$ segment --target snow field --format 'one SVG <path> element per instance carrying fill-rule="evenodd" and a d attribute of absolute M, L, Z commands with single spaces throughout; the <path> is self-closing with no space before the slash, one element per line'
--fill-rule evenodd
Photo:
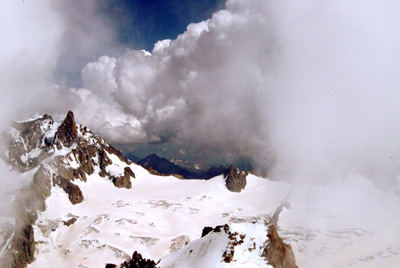
<path fill-rule="evenodd" d="M 188 250 L 197 251 L 206 241 L 200 238 L 203 227 L 222 225 L 229 223 L 241 232 L 243 227 L 249 236 L 265 238 L 264 230 L 252 229 L 246 223 L 268 219 L 284 200 L 290 203 L 290 209 L 284 208 L 278 220 L 278 232 L 285 242 L 292 246 L 298 266 L 314 268 L 327 267 L 396 267 L 400 262 L 400 198 L 391 191 L 378 190 L 367 180 L 359 175 L 354 175 L 338 183 L 324 186 L 306 185 L 294 185 L 262 179 L 249 174 L 247 188 L 240 193 L 229 192 L 225 187 L 223 177 L 219 176 L 207 181 L 189 180 L 180 180 L 172 176 L 164 177 L 151 175 L 144 169 L 132 163 L 131 168 L 137 176 L 132 181 L 132 189 L 120 189 L 113 186 L 112 182 L 97 175 L 88 176 L 88 182 L 75 181 L 84 194 L 85 201 L 74 206 L 69 201 L 66 194 L 56 186 L 52 190 L 52 194 L 46 201 L 47 209 L 40 215 L 35 227 L 35 237 L 38 242 L 36 260 L 29 267 L 47 267 L 51 266 L 70 267 L 104 267 L 106 263 L 120 264 L 136 250 L 144 256 L 156 260 L 163 259 L 160 265 L 175 264 L 170 267 L 217 267 L 211 265 L 218 254 L 212 254 L 201 262 L 208 266 L 195 266 L 196 258 L 192 257 L 188 258 Z M 220 263 L 221 267 L 268 267 L 256 260 L 255 252 L 237 251 L 235 257 L 239 261 L 227 264 Z M 224 239 L 213 233 L 215 242 L 207 252 L 220 251 L 223 247 Z M 73 217 L 77 218 L 76 222 L 69 227 L 61 223 Z M 251 256 L 252 263 L 243 264 Z"/>

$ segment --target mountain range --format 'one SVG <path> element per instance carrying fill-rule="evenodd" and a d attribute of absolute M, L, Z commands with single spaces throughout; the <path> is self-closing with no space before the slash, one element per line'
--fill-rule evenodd
<path fill-rule="evenodd" d="M 155 154 L 151 154 L 146 157 L 141 159 L 131 153 L 124 155 L 130 160 L 145 168 L 151 172 L 158 175 L 173 175 L 180 178 L 187 179 L 209 179 L 221 174 L 228 168 L 222 165 L 218 167 L 213 166 L 206 170 L 200 170 L 202 169 L 195 170 L 186 168 L 176 164 L 165 158 L 159 156 Z"/>
<path fill-rule="evenodd" d="M 400 221 L 398 188 L 380 189 L 360 174 L 354 174 L 330 184 L 300 184 L 269 180 L 231 166 L 211 179 L 184 179 L 175 173 L 183 171 L 160 157 L 152 156 L 142 163 L 146 168 L 131 161 L 107 142 L 86 127 L 76 123 L 73 112 L 69 112 L 62 122 L 57 122 L 49 115 L 22 122 L 14 122 L 6 132 L 2 133 L 1 158 L 5 163 L 1 182 L 0 211 L 0 268 L 78 267 L 82 268 L 156 267 L 164 268 L 253 267 L 283 268 L 302 267 L 316 268 L 323 267 L 396 267 L 400 261 L 400 235 L 398 228 Z M 175 175 L 160 174 L 161 167 Z M 3 184 L 5 177 L 13 178 L 7 184 Z"/>
<path fill-rule="evenodd" d="M 225 170 L 211 169 L 210 173 L 218 175 L 217 171 L 224 174 L 209 180 L 182 180 L 172 176 L 158 176 L 157 172 L 150 172 L 129 160 L 107 142 L 84 126 L 76 124 L 74 115 L 70 110 L 62 123 L 55 122 L 49 114 L 33 120 L 14 123 L 7 133 L 3 134 L 6 138 L 2 148 L 3 158 L 15 172 L 16 179 L 24 177 L 24 182 L 19 191 L 9 193 L 9 202 L 1 207 L 0 229 L 1 227 L 0 252 L 1 267 L 153 267 L 211 267 L 225 267 L 239 264 L 260 267 L 296 267 L 292 248 L 279 237 L 275 223 L 269 215 L 272 211 L 245 207 L 250 194 L 254 202 L 255 190 L 260 201 L 266 180 L 251 175 L 251 183 L 247 173 L 232 166 Z M 145 167 L 187 177 L 194 176 L 165 159 L 152 155 L 139 161 Z M 135 251 L 132 257 L 128 253 Z"/>

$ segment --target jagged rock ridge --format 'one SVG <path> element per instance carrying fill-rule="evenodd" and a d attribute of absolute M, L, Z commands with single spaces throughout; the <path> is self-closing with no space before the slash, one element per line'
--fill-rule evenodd
<path fill-rule="evenodd" d="M 93 134 L 90 130 L 83 126 L 76 124 L 73 113 L 69 111 L 64 121 L 60 124 L 55 123 L 51 116 L 45 115 L 41 118 L 27 122 L 15 123 L 11 130 L 11 138 L 6 150 L 9 161 L 13 168 L 22 172 L 30 170 L 37 167 L 46 159 L 50 159 L 46 167 L 51 167 L 52 171 L 70 181 L 79 180 L 86 181 L 86 175 L 90 175 L 95 171 L 95 167 L 99 167 L 99 174 L 103 177 L 108 177 L 114 182 L 117 187 L 131 188 L 131 185 L 127 177 L 136 177 L 129 168 L 131 161 L 126 158 L 103 139 Z M 121 171 L 117 174 L 107 167 L 115 163 L 109 158 L 111 156 L 120 163 Z"/>
<path fill-rule="evenodd" d="M 86 127 L 75 124 L 74 113 L 70 110 L 61 124 L 55 122 L 51 116 L 47 115 L 37 119 L 24 122 L 14 122 L 8 133 L 3 134 L 4 139 L 3 150 L 7 160 L 14 170 L 24 172 L 37 169 L 30 184 L 24 187 L 15 199 L 13 206 L 17 212 L 14 229 L 15 233 L 9 235 L 10 243 L 7 256 L 0 261 L 0 267 L 24 267 L 34 259 L 35 246 L 32 225 L 36 221 L 38 211 L 45 211 L 45 199 L 51 194 L 51 187 L 59 187 L 67 193 L 72 204 L 77 204 L 83 201 L 84 197 L 81 190 L 73 181 L 77 180 L 86 181 L 86 177 L 97 171 L 100 176 L 109 178 L 116 187 L 132 188 L 131 180 L 135 175 L 129 166 L 132 162 L 126 158 L 103 139 L 95 135 Z"/>

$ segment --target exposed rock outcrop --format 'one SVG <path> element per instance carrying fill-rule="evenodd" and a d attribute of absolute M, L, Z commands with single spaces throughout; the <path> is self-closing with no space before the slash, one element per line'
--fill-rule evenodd
<path fill-rule="evenodd" d="M 11 206 L 12 212 L 3 214 L 2 216 L 10 216 L 15 218 L 15 226 L 8 228 L 13 229 L 13 234 L 8 251 L 0 261 L 0 267 L 11 268 L 24 268 L 34 260 L 35 244 L 32 224 L 34 224 L 38 215 L 38 211 L 44 211 L 45 207 L 45 200 L 50 194 L 50 190 L 51 186 L 49 178 L 49 172 L 41 166 L 35 174 L 30 184 L 25 187 L 19 192 Z"/>
<path fill-rule="evenodd" d="M 14 169 L 24 173 L 38 166 L 41 161 L 50 156 L 50 152 L 52 140 L 51 138 L 45 135 L 50 132 L 56 126 L 51 116 L 45 114 L 44 116 L 35 120 L 23 122 L 14 122 L 11 127 L 9 135 L 3 135 L 4 149 L 8 161 Z"/>
<path fill-rule="evenodd" d="M 298 268 L 295 262 L 295 258 L 294 254 L 290 245 L 283 242 L 282 238 L 280 238 L 277 232 L 276 226 L 273 224 L 271 224 L 268 229 L 268 237 L 270 242 L 265 248 L 262 256 L 267 259 L 269 264 L 275 268 Z"/>
<path fill-rule="evenodd" d="M 125 167 L 124 170 L 124 174 L 120 176 L 116 177 L 111 176 L 111 179 L 114 185 L 119 188 L 125 188 L 130 189 L 132 186 L 131 182 L 131 178 L 135 178 L 135 176 L 133 172 L 129 167 Z"/>
<path fill-rule="evenodd" d="M 25 197 L 27 205 L 29 205 L 33 211 L 39 210 L 40 211 L 45 211 L 45 201 L 48 196 L 50 196 L 51 190 L 51 172 L 42 165 L 41 165 L 38 170 L 34 175 L 31 184 L 22 191 L 21 196 Z"/>
<path fill-rule="evenodd" d="M 119 266 L 121 268 L 155 268 L 157 263 L 152 260 L 143 258 L 141 254 L 136 251 L 133 254 L 131 259 L 126 261 Z M 108 264 L 104 267 L 109 268 L 115 268 L 118 266 L 114 264 Z"/>
<path fill-rule="evenodd" d="M 248 172 L 239 170 L 239 169 L 231 165 L 229 168 L 224 171 L 224 176 L 227 189 L 233 192 L 241 192 L 246 187 L 247 183 L 246 176 L 247 178 Z"/>
<path fill-rule="evenodd" d="M 10 267 L 26 267 L 27 264 L 31 263 L 34 259 L 35 246 L 34 235 L 33 229 L 31 224 L 27 224 L 19 229 L 14 238 L 12 242 L 12 248 L 14 249 L 13 253 L 14 259 L 13 257 L 13 262 Z"/>
<path fill-rule="evenodd" d="M 58 149 L 62 149 L 62 145 L 66 147 L 70 147 L 74 142 L 76 142 L 78 135 L 78 130 L 77 126 L 75 122 L 74 115 L 72 111 L 68 111 L 68 112 L 63 122 L 57 130 L 56 134 L 55 135 L 55 144 L 57 145 Z"/>
<path fill-rule="evenodd" d="M 109 158 L 104 150 L 99 150 L 98 153 L 98 160 L 100 171 L 99 175 L 103 177 L 107 175 L 106 169 L 107 168 L 105 167 L 109 165 L 113 163 L 112 162 L 110 158 Z"/>
<path fill-rule="evenodd" d="M 213 231 L 213 228 L 208 226 L 207 226 L 203 228 L 201 236 L 202 237 L 206 236 L 207 234 Z"/>
<path fill-rule="evenodd" d="M 79 187 L 63 177 L 59 175 L 54 174 L 53 177 L 53 186 L 57 185 L 65 191 L 68 195 L 70 202 L 75 205 L 82 202 L 84 198 L 82 192 Z"/>
<path fill-rule="evenodd" d="M 72 218 L 66 221 L 63 221 L 63 224 L 67 226 L 71 226 L 72 225 L 77 221 L 77 218 L 73 217 L 75 218 Z"/>

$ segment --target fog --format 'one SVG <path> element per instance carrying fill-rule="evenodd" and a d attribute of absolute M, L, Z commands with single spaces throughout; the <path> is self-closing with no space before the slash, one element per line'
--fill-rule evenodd
<path fill-rule="evenodd" d="M 190 25 L 176 40 L 163 40 L 156 43 L 152 51 L 128 50 L 116 57 L 114 51 L 121 51 L 112 28 L 96 11 L 96 2 L 92 1 L 85 5 L 70 1 L 60 4 L 50 1 L 3 2 L 1 8 L 6 16 L 1 16 L 2 39 L 8 40 L 1 51 L 1 90 L 3 98 L 9 100 L 2 109 L 2 117 L 31 117 L 38 114 L 48 113 L 62 118 L 68 109 L 74 110 L 77 120 L 114 143 L 172 142 L 190 150 L 207 151 L 226 156 L 231 161 L 243 157 L 255 161 L 259 170 L 267 171 L 270 178 L 278 180 L 324 183 L 352 173 L 359 173 L 382 185 L 390 184 L 399 173 L 400 161 L 400 97 L 398 72 L 400 65 L 400 4 L 396 1 L 303 1 L 299 3 L 288 2 L 228 0 L 225 9 L 215 13 L 209 20 Z M 75 77 L 76 68 L 81 68 L 81 81 L 69 81 Z M 14 12 L 5 12 L 6 7 Z"/>
<path fill-rule="evenodd" d="M 103 22 L 104 18 L 96 12 L 97 1 L 79 1 L 71 0 L 59 2 L 47 0 L 39 1 L 26 0 L 22 1 L 6 0 L 0 2 L 0 96 L 2 101 L 0 107 L 0 133 L 6 132 L 12 120 L 24 120 L 37 117 L 46 113 L 61 117 L 74 106 L 74 99 L 66 85 L 68 77 L 74 77 L 76 72 L 80 77 L 80 70 L 88 61 L 96 59 L 104 53 L 112 53 L 120 48 L 115 40 L 113 30 Z M 2 145 L 0 165 L 0 209 L 10 204 L 16 191 L 31 180 L 31 176 L 20 175 L 10 169 L 8 165 L 3 162 L 6 152 Z M 72 80 L 71 84 L 77 83 Z"/>

